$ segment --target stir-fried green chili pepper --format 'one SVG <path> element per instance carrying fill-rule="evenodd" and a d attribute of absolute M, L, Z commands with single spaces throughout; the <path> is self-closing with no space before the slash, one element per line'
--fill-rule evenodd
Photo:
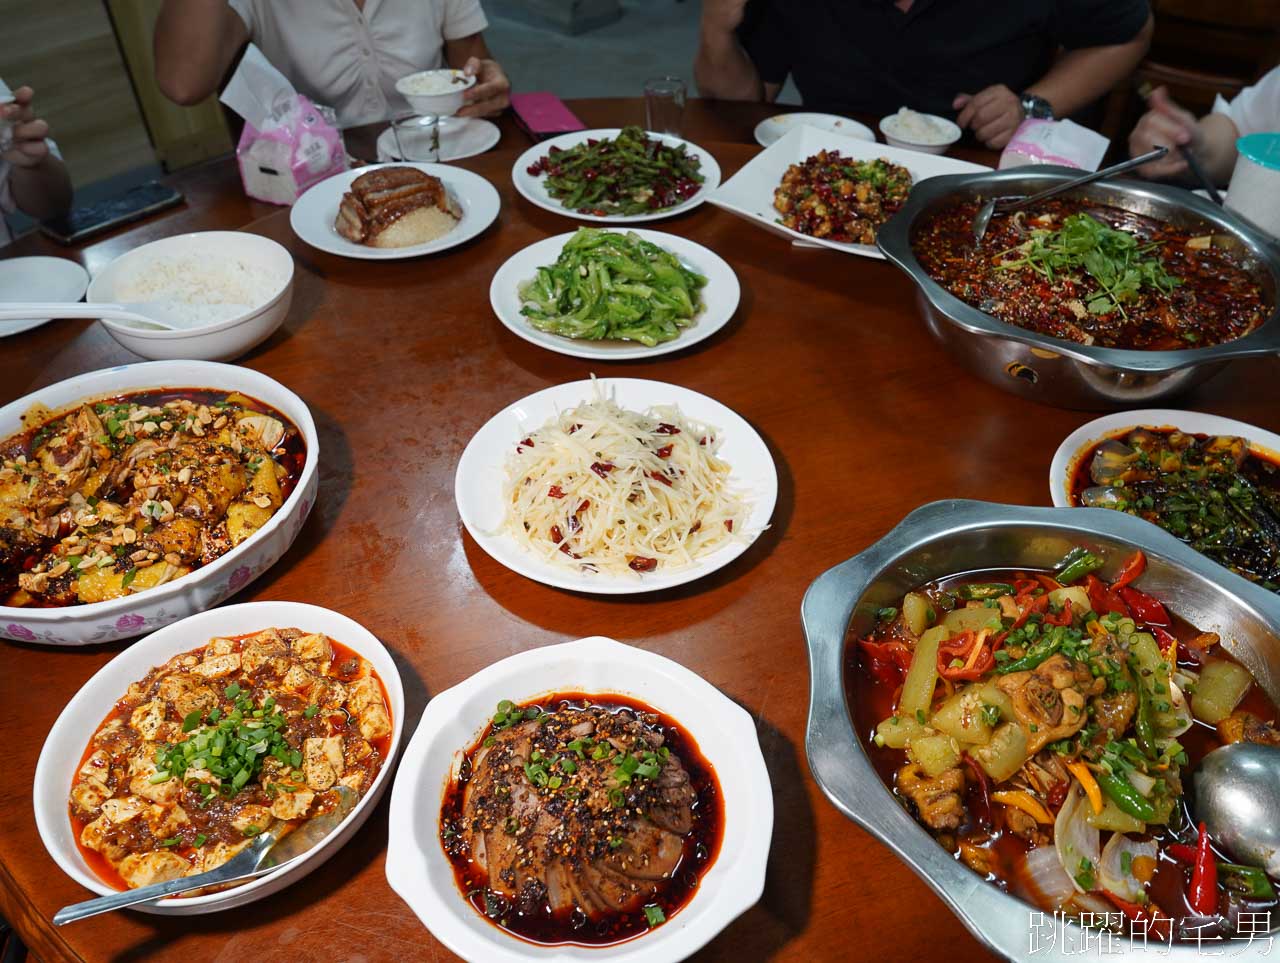
<path fill-rule="evenodd" d="M 1055 626 L 1029 647 L 1021 658 L 998 665 L 995 670 L 998 674 L 1004 674 L 1035 669 L 1064 647 L 1079 642 L 1082 637 L 1080 631 L 1064 626 Z"/>
<path fill-rule="evenodd" d="M 1257 899 L 1275 899 L 1276 893 L 1266 873 L 1260 868 L 1223 862 L 1218 862 L 1219 881 L 1228 888 L 1246 897 Z"/>
<path fill-rule="evenodd" d="M 1104 564 L 1103 559 L 1084 548 L 1077 546 L 1071 550 L 1059 565 L 1056 575 L 1057 580 L 1065 585 L 1072 584 L 1091 572 L 1101 568 Z"/>
<path fill-rule="evenodd" d="M 1155 820 L 1156 812 L 1154 806 L 1123 777 L 1100 771 L 1094 774 L 1099 787 L 1111 798 L 1122 811 L 1144 822 Z"/>
<path fill-rule="evenodd" d="M 1005 595 L 1014 595 L 1014 587 L 1007 583 L 991 582 L 993 583 L 972 583 L 961 585 L 955 590 L 959 597 L 968 601 L 992 599 Z"/>
<path fill-rule="evenodd" d="M 1159 754 L 1154 728 L 1152 703 L 1151 695 L 1143 679 L 1140 666 L 1136 658 L 1131 657 L 1128 662 L 1135 679 L 1138 702 L 1134 720 L 1136 739 L 1139 748 L 1147 758 L 1156 759 Z"/>
<path fill-rule="evenodd" d="M 521 312 L 536 329 L 569 338 L 634 340 L 651 347 L 676 338 L 682 329 L 692 324 L 703 305 L 700 293 L 707 279 L 684 266 L 673 254 L 633 233 L 619 233 L 583 227 L 564 246 L 554 264 L 538 268 L 535 278 L 520 285 Z"/>

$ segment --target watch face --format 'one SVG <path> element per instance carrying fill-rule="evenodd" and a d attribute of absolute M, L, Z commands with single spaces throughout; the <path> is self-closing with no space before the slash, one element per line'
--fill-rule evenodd
<path fill-rule="evenodd" d="M 1021 103 L 1026 116 L 1041 119 L 1053 119 L 1053 113 L 1051 105 L 1044 99 L 1035 95 L 1025 94 L 1021 99 Z"/>

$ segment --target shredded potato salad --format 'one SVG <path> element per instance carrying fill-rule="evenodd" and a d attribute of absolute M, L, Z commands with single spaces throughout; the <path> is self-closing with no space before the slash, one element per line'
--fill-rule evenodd
<path fill-rule="evenodd" d="M 675 406 L 657 406 L 644 413 L 629 411 L 598 394 L 595 399 L 563 412 L 517 444 L 508 461 L 505 487 L 507 531 L 523 546 L 546 560 L 611 575 L 686 567 L 742 535 L 749 513 L 747 504 L 729 488 L 730 465 L 716 455 L 721 442 L 714 428 L 688 420 Z"/>

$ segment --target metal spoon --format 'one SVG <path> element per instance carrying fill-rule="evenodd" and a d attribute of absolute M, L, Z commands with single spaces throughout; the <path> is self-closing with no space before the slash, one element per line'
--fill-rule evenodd
<path fill-rule="evenodd" d="M 247 310 L 243 305 L 217 305 L 226 308 L 227 317 L 213 320 L 206 318 L 185 318 L 174 314 L 174 305 L 158 302 L 112 304 L 53 302 L 0 302 L 0 321 L 16 321 L 37 318 L 80 319 L 107 319 L 124 322 L 136 327 L 175 331 L 193 330 L 242 314 Z"/>
<path fill-rule="evenodd" d="M 1202 759 L 1194 775 L 1196 814 L 1205 824 L 1211 839 L 1228 851 L 1237 862 L 1262 868 L 1272 877 L 1280 877 L 1280 747 L 1241 742 L 1214 749 Z"/>
<path fill-rule="evenodd" d="M 54 924 L 61 925 L 103 913 L 206 887 L 249 879 L 272 871 L 302 856 L 330 834 L 354 808 L 359 800 L 359 794 L 347 786 L 334 786 L 339 802 L 333 811 L 313 817 L 291 832 L 286 830 L 281 836 L 279 825 L 260 834 L 247 846 L 226 863 L 208 872 L 129 890 L 67 906 L 57 912 L 53 917 Z"/>
<path fill-rule="evenodd" d="M 1081 186 L 1122 173 L 1160 158 L 1168 152 L 1168 148 L 1161 146 L 1145 154 L 1111 166 L 1063 182 L 1030 196 L 1014 195 L 989 199 L 980 207 L 971 224 L 976 244 L 981 244 L 995 210 L 999 206 L 1002 212 L 1016 211 L 1048 198 L 1074 189 Z"/>

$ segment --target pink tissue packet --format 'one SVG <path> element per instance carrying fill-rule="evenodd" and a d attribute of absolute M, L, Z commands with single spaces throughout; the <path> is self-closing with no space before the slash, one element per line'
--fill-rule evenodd
<path fill-rule="evenodd" d="M 1109 139 L 1094 131 L 1068 120 L 1054 121 L 1028 117 L 1022 123 L 1002 152 L 998 168 L 1003 169 L 1030 164 L 1051 164 L 1092 171 L 1097 170 L 1109 145 Z"/>

